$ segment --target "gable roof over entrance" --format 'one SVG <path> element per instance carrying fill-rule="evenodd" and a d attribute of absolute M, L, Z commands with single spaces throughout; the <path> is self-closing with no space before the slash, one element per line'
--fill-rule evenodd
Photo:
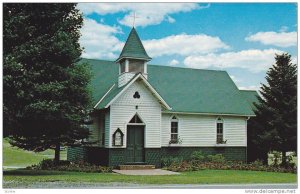
<path fill-rule="evenodd" d="M 246 99 L 241 93 L 229 76 L 226 71 L 220 71 L 193 69 L 152 65 L 148 65 L 148 81 L 155 90 L 168 104 L 172 109 L 165 112 L 172 112 L 212 114 L 225 114 L 232 115 L 253 116 L 255 115 Z M 118 84 L 119 67 L 117 63 L 110 61 L 83 59 L 84 62 L 90 62 L 94 76 L 92 83 L 94 106 L 111 88 L 111 90 L 96 108 L 99 109 L 105 108 L 106 106 L 127 84 L 119 88 L 117 82 Z"/>
<path fill-rule="evenodd" d="M 126 89 L 130 87 L 136 80 L 141 80 L 145 84 L 146 88 L 148 88 L 155 98 L 157 98 L 160 104 L 162 104 L 166 109 L 171 110 L 171 108 L 157 92 L 146 79 L 141 73 L 137 74 L 121 89 L 118 89 L 116 93 L 115 94 L 110 96 L 111 97 L 106 100 L 109 101 L 104 107 L 104 108 L 108 108 L 114 101 L 118 99 L 119 95 L 120 97 L 122 93 L 126 91 Z M 109 90 L 108 93 L 110 92 Z M 100 103 L 101 105 L 101 102 Z"/>

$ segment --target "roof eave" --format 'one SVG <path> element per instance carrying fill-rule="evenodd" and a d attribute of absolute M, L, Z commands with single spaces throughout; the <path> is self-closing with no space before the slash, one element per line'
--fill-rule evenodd
<path fill-rule="evenodd" d="M 176 111 L 162 111 L 162 113 L 178 114 L 182 114 L 197 115 L 214 115 L 218 116 L 216 115 L 232 116 L 236 116 L 251 117 L 256 117 L 256 115 L 246 114 L 229 113 L 206 113 L 196 112 L 192 112 Z"/>
<path fill-rule="evenodd" d="M 121 56 L 115 61 L 116 63 L 122 60 L 123 59 L 135 59 L 149 61 L 153 58 L 149 57 L 144 57 L 146 58 L 142 57 L 137 57 L 125 56 Z"/>

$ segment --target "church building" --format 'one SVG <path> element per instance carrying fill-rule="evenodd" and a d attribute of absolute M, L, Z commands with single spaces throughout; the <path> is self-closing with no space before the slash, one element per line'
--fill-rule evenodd
<path fill-rule="evenodd" d="M 124 164 L 148 164 L 160 167 L 163 158 L 176 157 L 188 159 L 194 151 L 202 151 L 204 155 L 223 154 L 227 160 L 240 161 L 247 161 L 247 120 L 254 116 L 251 105 L 251 100 L 257 93 L 253 91 L 245 91 L 239 90 L 226 71 L 195 69 L 154 65 L 150 65 L 151 57 L 149 57 L 137 33 L 133 27 L 120 55 L 115 61 L 85 59 L 81 60 L 91 65 L 93 76 L 92 80 L 93 106 L 89 127 L 91 135 L 88 140 L 94 143 L 90 146 L 74 147 L 68 148 L 67 158 L 71 161 L 83 160 L 97 164 L 115 167 Z"/>

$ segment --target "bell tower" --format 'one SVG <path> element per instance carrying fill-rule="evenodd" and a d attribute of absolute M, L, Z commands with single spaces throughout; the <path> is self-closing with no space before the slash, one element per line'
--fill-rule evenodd
<path fill-rule="evenodd" d="M 135 28 L 133 27 L 128 37 L 120 55 L 116 61 L 119 65 L 119 70 L 118 87 L 121 87 L 131 80 L 131 78 L 135 76 L 136 74 L 141 73 L 147 80 L 147 62 L 151 60 L 151 59 L 146 52 L 144 47 L 137 33 Z"/>

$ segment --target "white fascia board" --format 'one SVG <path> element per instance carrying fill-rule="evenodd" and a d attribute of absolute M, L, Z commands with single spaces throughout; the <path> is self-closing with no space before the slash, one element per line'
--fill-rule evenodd
<path fill-rule="evenodd" d="M 150 84 L 142 74 L 138 74 L 137 76 L 130 81 L 131 82 L 127 84 L 119 94 L 114 97 L 105 107 L 106 108 L 107 108 L 127 90 L 138 78 L 141 78 L 144 82 L 146 85 L 159 101 L 169 110 L 173 109 L 163 100 L 163 99 Z"/>
<path fill-rule="evenodd" d="M 232 116 L 247 117 L 256 117 L 256 115 L 248 115 L 234 114 L 214 113 L 202 113 L 186 112 L 176 112 L 162 111 L 162 113 L 169 114 L 180 114 L 195 115 L 210 115 L 221 116 L 219 115 L 228 116 Z"/>
<path fill-rule="evenodd" d="M 148 59 L 144 58 L 132 57 L 122 57 L 117 60 L 115 61 L 117 62 L 121 61 L 123 59 L 137 59 L 141 60 L 150 61 L 151 59 L 152 58 Z"/>
<path fill-rule="evenodd" d="M 144 82 L 151 91 L 167 109 L 170 110 L 172 109 L 159 94 L 151 85 L 145 77 L 141 74 L 140 75 L 141 77 Z"/>
<path fill-rule="evenodd" d="M 110 88 L 102 97 L 97 103 L 94 107 L 95 109 L 97 107 L 108 94 L 112 89 L 115 85 L 115 82 Z"/>

